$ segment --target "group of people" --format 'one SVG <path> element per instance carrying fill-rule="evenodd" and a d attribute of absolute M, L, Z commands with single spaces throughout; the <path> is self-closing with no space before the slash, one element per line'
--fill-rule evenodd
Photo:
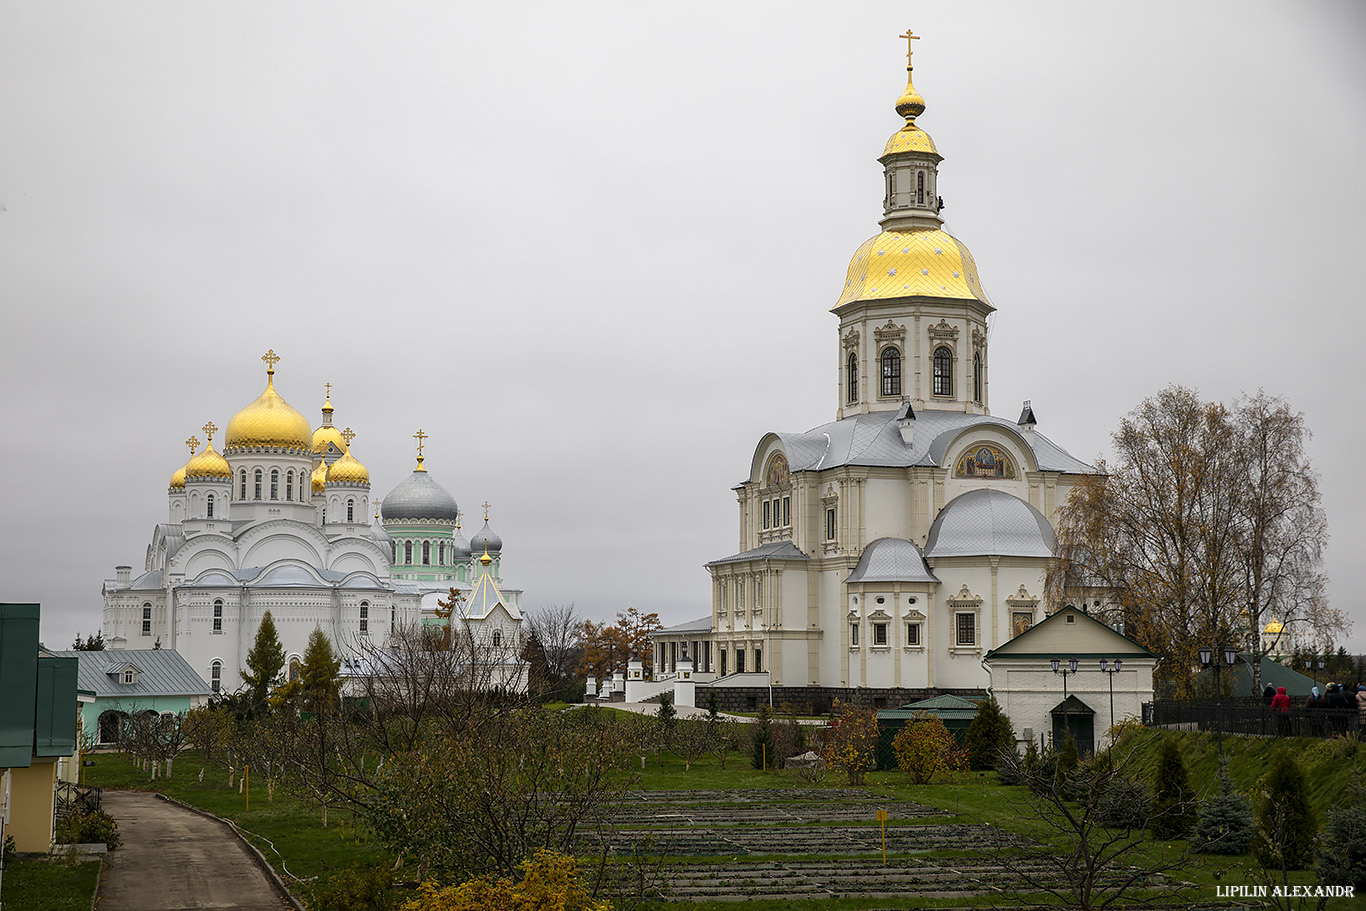
<path fill-rule="evenodd" d="M 1304 712 L 1303 717 L 1307 724 L 1309 736 L 1323 736 L 1327 730 L 1334 734 L 1346 735 L 1353 719 L 1357 720 L 1357 730 L 1366 730 L 1366 685 L 1358 685 L 1354 694 L 1347 685 L 1328 683 L 1323 694 L 1315 684 L 1303 704 Z M 1278 733 L 1287 736 L 1292 733 L 1292 700 L 1285 687 L 1274 688 L 1269 683 L 1262 694 L 1277 722 Z"/>

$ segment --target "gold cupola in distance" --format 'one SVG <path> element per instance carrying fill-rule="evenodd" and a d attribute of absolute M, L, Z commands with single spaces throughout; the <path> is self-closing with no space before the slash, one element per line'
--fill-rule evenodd
<path fill-rule="evenodd" d="M 174 472 L 171 478 L 168 486 L 170 490 L 184 490 L 186 482 L 187 470 L 193 459 L 199 443 L 198 439 L 192 435 L 185 442 L 190 452 L 190 460 Z"/>
<path fill-rule="evenodd" d="M 184 469 L 187 478 L 227 480 L 231 478 L 231 470 L 226 459 L 213 448 L 212 437 L 218 428 L 210 421 L 205 424 L 202 429 L 206 433 L 207 441 L 204 450 L 192 456 Z"/>
<path fill-rule="evenodd" d="M 370 485 L 370 479 L 368 471 L 362 463 L 353 456 L 350 450 L 350 443 L 356 434 L 349 427 L 339 435 L 344 439 L 345 448 L 342 456 L 335 461 L 326 469 L 325 478 L 325 484 L 342 483 L 356 485 Z"/>
<path fill-rule="evenodd" d="M 937 183 L 940 156 L 932 139 L 916 122 L 926 109 L 925 99 L 912 84 L 911 42 L 919 38 L 908 31 L 902 37 L 908 39 L 907 85 L 894 106 L 906 124 L 889 138 L 879 159 L 885 171 L 884 213 L 880 223 L 883 231 L 862 244 L 851 258 L 844 287 L 833 310 L 856 301 L 922 297 L 977 301 L 993 309 L 978 276 L 974 259 L 966 246 L 944 229 L 940 213 L 943 206 Z"/>
<path fill-rule="evenodd" d="M 333 415 L 334 409 L 330 401 L 330 392 L 331 382 L 325 384 L 326 390 L 324 404 L 321 409 L 323 417 L 321 425 L 312 434 L 312 450 L 314 458 L 323 458 L 328 455 L 328 443 L 332 444 L 338 452 L 345 452 L 348 448 L 340 432 L 333 423 Z"/>
<path fill-rule="evenodd" d="M 225 436 L 225 450 L 246 449 L 260 449 L 311 452 L 312 429 L 307 419 L 284 400 L 273 388 L 274 364 L 281 360 L 272 350 L 261 358 L 268 364 L 266 389 L 256 400 L 233 416 L 228 425 Z"/>

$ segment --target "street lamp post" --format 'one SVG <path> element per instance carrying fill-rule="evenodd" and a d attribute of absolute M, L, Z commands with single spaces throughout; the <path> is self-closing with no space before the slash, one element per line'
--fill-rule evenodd
<path fill-rule="evenodd" d="M 1079 659 L 1075 657 L 1069 659 L 1065 668 L 1060 667 L 1061 663 L 1060 658 L 1054 657 L 1050 662 L 1053 673 L 1062 675 L 1064 690 L 1064 709 L 1065 733 L 1070 735 L 1070 707 L 1068 703 L 1067 676 L 1077 674 Z"/>
<path fill-rule="evenodd" d="M 1110 713 L 1111 728 L 1113 728 L 1115 723 L 1114 716 L 1113 682 L 1113 676 L 1121 671 L 1122 665 L 1122 659 L 1116 658 L 1112 669 L 1108 666 L 1107 659 L 1103 658 L 1100 661 L 1100 669 L 1105 673 L 1109 679 Z"/>
<path fill-rule="evenodd" d="M 1220 672 L 1224 666 L 1230 667 L 1235 663 L 1237 655 L 1236 649 L 1229 647 L 1214 648 L 1209 646 L 1203 646 L 1198 649 L 1199 658 L 1203 666 L 1207 668 L 1213 663 L 1216 691 L 1216 722 L 1219 762 L 1222 769 L 1222 689 L 1220 681 Z M 1215 659 L 1215 652 L 1221 653 L 1222 661 Z"/>

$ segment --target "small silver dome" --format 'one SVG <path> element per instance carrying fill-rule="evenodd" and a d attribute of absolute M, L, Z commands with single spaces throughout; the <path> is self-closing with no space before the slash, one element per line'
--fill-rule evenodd
<path fill-rule="evenodd" d="M 453 534 L 451 545 L 453 553 L 452 558 L 454 562 L 463 562 L 468 560 L 472 554 L 472 550 L 470 544 L 464 537 L 458 528 Z"/>
<path fill-rule="evenodd" d="M 924 553 L 927 558 L 988 555 L 1038 557 L 1052 557 L 1056 537 L 1047 519 L 1029 503 L 1001 490 L 989 489 L 975 489 L 958 496 L 943 508 L 930 528 Z"/>
<path fill-rule="evenodd" d="M 486 518 L 483 528 L 471 539 L 469 544 L 471 553 L 477 556 L 487 551 L 491 556 L 500 553 L 503 541 L 491 528 Z"/>
<path fill-rule="evenodd" d="M 454 523 L 458 520 L 458 506 L 455 499 L 448 492 L 432 479 L 426 470 L 415 470 L 410 477 L 399 484 L 382 499 L 382 516 L 385 521 L 408 519 L 442 520 Z"/>

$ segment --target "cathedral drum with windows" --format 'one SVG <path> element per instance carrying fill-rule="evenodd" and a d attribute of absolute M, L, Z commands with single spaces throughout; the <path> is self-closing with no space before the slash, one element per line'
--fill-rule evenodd
<path fill-rule="evenodd" d="M 103 637 L 115 648 L 174 648 L 217 692 L 236 690 L 263 614 L 270 610 L 291 666 L 296 666 L 315 627 L 321 627 L 341 653 L 353 653 L 372 643 L 381 646 L 399 625 L 419 623 L 421 594 L 418 586 L 391 577 L 391 544 L 370 520 L 370 476 L 351 448 L 354 432 L 333 427 L 330 390 L 323 408 L 323 423 L 317 430 L 279 395 L 272 384 L 278 355 L 267 354 L 267 387 L 261 395 L 228 422 L 221 455 L 213 446 L 214 424 L 205 423 L 206 445 L 190 437 L 190 459 L 170 478 L 168 523 L 156 525 L 142 572 L 135 579 L 129 566 L 116 567 L 116 578 L 104 583 Z"/>
<path fill-rule="evenodd" d="M 939 154 L 932 138 L 916 123 L 926 104 L 910 81 L 895 105 L 906 124 L 889 139 L 879 160 L 886 171 L 881 232 L 856 249 L 833 314 L 838 318 L 838 404 L 835 420 L 802 433 L 769 433 L 758 443 L 747 478 L 735 488 L 739 507 L 739 553 L 712 562 L 712 668 L 719 675 L 767 670 L 773 687 L 818 688 L 830 694 L 861 688 L 896 690 L 977 690 L 989 683 L 982 656 L 1040 619 L 1044 577 L 1055 546 L 1050 520 L 1080 475 L 1095 471 L 1035 431 L 1035 414 L 1027 401 L 1017 421 L 993 417 L 989 409 L 989 316 L 994 312 L 968 248 L 943 227 L 938 181 Z"/>

